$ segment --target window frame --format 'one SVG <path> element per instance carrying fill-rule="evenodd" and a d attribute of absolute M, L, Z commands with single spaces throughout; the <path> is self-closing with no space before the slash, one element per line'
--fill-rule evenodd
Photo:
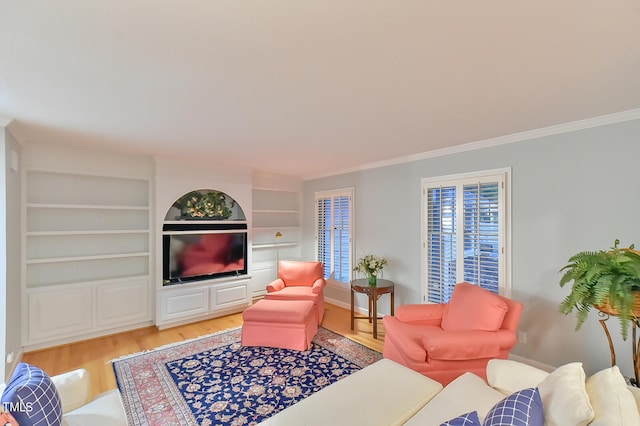
<path fill-rule="evenodd" d="M 326 262 L 320 258 L 319 241 L 320 227 L 319 200 L 331 199 L 332 205 L 337 198 L 348 197 L 348 257 L 348 263 L 346 272 L 347 276 L 347 281 L 335 278 L 335 261 L 334 250 L 336 242 L 335 241 L 335 232 L 330 232 L 330 255 L 331 265 L 324 265 L 326 272 L 327 268 L 329 273 L 324 276 L 328 280 L 349 285 L 352 275 L 353 261 L 353 254 L 354 210 L 354 188 L 351 187 L 319 191 L 315 191 L 314 204 L 315 209 L 314 214 L 315 236 L 315 259 L 324 263 Z"/>
<path fill-rule="evenodd" d="M 427 238 L 428 226 L 428 189 L 438 186 L 443 187 L 457 185 L 464 187 L 465 184 L 474 183 L 485 183 L 497 180 L 502 186 L 501 196 L 502 204 L 499 208 L 499 212 L 502 216 L 502 221 L 499 230 L 499 239 L 501 246 L 498 252 L 499 258 L 499 294 L 506 297 L 511 297 L 511 269 L 512 265 L 511 246 L 511 167 L 456 174 L 425 178 L 421 179 L 421 295 L 423 303 L 433 303 L 428 300 L 429 282 L 429 276 L 428 272 L 430 255 Z M 464 242 L 464 234 L 460 234 L 461 227 L 456 227 L 457 254 L 457 264 L 463 254 L 464 248 L 459 244 Z M 455 208 L 458 225 L 463 219 L 462 213 L 464 204 L 457 199 Z M 458 277 L 465 274 L 461 271 L 458 271 Z"/>

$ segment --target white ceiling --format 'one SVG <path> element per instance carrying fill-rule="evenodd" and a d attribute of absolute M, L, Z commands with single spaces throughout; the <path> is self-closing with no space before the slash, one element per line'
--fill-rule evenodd
<path fill-rule="evenodd" d="M 0 0 L 0 115 L 15 119 L 23 141 L 106 147 L 138 153 L 205 158 L 266 171 L 310 177 L 390 159 L 640 107 L 640 0 L 480 0 L 179 0 Z"/>

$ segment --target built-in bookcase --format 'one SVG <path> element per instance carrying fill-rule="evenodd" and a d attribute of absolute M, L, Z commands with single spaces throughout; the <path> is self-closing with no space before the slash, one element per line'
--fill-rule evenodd
<path fill-rule="evenodd" d="M 252 198 L 253 207 L 252 214 L 252 223 L 253 277 L 253 296 L 258 297 L 266 293 L 266 285 L 277 277 L 277 270 L 276 263 L 278 259 L 297 260 L 301 257 L 301 218 L 300 203 L 301 191 L 297 189 L 283 189 L 276 186 L 272 187 L 253 187 Z M 276 233 L 280 233 L 281 237 L 276 237 Z"/>
<path fill-rule="evenodd" d="M 25 174 L 25 269 L 26 303 L 28 323 L 25 338 L 25 346 L 36 345 L 46 341 L 71 338 L 78 335 L 96 334 L 103 330 L 151 320 L 150 299 L 150 180 L 144 178 L 86 174 L 34 169 L 28 169 Z"/>

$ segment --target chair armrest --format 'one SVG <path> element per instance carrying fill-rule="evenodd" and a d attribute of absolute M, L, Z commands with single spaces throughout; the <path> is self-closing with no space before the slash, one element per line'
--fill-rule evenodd
<path fill-rule="evenodd" d="M 495 357 L 499 355 L 501 345 L 499 336 L 500 332 L 479 331 L 475 330 L 455 331 L 445 331 L 441 329 L 433 328 L 421 338 L 427 353 L 427 357 L 440 360 L 465 360 Z"/>
<path fill-rule="evenodd" d="M 326 285 L 327 284 L 325 279 L 323 278 L 319 278 L 321 279 L 316 279 L 312 285 L 312 292 L 316 294 L 318 294 L 322 293 Z"/>
<path fill-rule="evenodd" d="M 72 371 L 51 377 L 51 379 L 59 393 L 61 400 L 63 413 L 67 413 L 76 409 L 84 405 L 88 402 L 90 390 L 90 375 L 86 369 L 78 369 Z"/>
<path fill-rule="evenodd" d="M 279 278 L 267 285 L 266 290 L 267 288 L 267 292 L 273 292 L 281 290 L 285 287 L 285 282 L 281 279 Z"/>
<path fill-rule="evenodd" d="M 395 316 L 399 321 L 407 323 L 412 323 L 424 325 L 441 325 L 445 304 L 408 304 L 406 305 L 401 305 L 396 309 Z"/>

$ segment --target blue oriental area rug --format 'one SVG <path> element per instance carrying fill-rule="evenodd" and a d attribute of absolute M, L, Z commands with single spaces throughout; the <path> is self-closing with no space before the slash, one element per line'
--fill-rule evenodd
<path fill-rule="evenodd" d="M 309 351 L 259 347 L 243 347 L 240 343 L 241 328 L 227 331 L 116 360 L 112 363 L 130 425 L 174 426 L 179 425 L 254 425 L 327 386 L 380 359 L 380 353 L 321 327 Z"/>

